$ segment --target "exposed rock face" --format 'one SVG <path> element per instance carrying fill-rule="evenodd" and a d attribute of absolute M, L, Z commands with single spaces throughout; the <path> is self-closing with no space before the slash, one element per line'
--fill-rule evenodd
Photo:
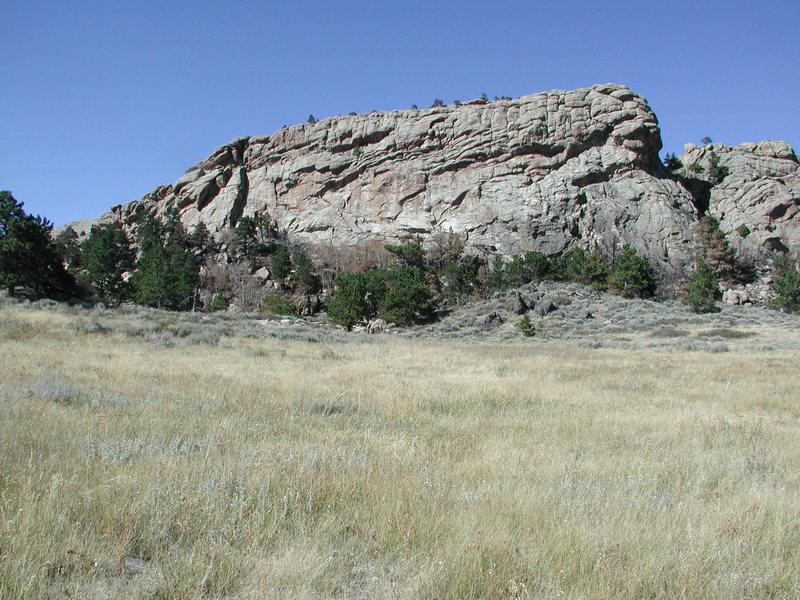
<path fill-rule="evenodd" d="M 174 207 L 188 228 L 202 221 L 218 238 L 242 217 L 268 211 L 294 243 L 346 247 L 372 240 L 394 243 L 442 231 L 460 233 L 474 252 L 494 250 L 510 256 L 534 249 L 551 255 L 579 246 L 612 258 L 626 242 L 648 257 L 664 281 L 687 274 L 692 256 L 691 225 L 699 218 L 694 198 L 679 178 L 665 169 L 658 158 L 661 141 L 656 117 L 643 98 L 622 85 L 608 84 L 570 91 L 554 91 L 494 102 L 474 101 L 463 105 L 338 117 L 282 129 L 271 136 L 234 139 L 169 186 L 159 187 L 140 201 L 115 208 L 113 217 L 132 225 L 141 214 L 162 215 Z M 752 247 L 779 243 L 797 247 L 797 162 L 791 149 L 777 142 L 730 149 L 715 145 L 722 164 L 731 169 L 722 186 L 711 193 L 710 205 L 728 233 L 743 223 L 754 223 Z M 709 147 L 689 148 L 684 159 L 704 163 Z"/>
<path fill-rule="evenodd" d="M 715 184 L 710 190 L 708 212 L 719 220 L 721 229 L 739 255 L 759 260 L 768 252 L 800 251 L 800 164 L 790 145 L 777 141 L 766 141 L 759 144 L 746 143 L 732 148 L 718 143 L 699 147 L 688 143 L 682 161 L 684 166 L 695 165 L 702 168 L 696 177 L 710 179 L 712 172 L 712 162 L 717 161 L 721 180 L 710 182 Z"/>

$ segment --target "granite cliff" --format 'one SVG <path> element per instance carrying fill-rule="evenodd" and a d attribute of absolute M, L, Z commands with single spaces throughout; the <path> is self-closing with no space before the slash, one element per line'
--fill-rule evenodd
<path fill-rule="evenodd" d="M 691 268 L 692 226 L 705 210 L 717 217 L 739 251 L 757 260 L 772 250 L 800 251 L 800 166 L 791 147 L 781 141 L 737 146 L 687 146 L 682 168 L 672 172 L 663 166 L 659 156 L 662 145 L 657 119 L 644 98 L 622 85 L 606 84 L 570 91 L 550 91 L 515 99 L 346 116 L 284 128 L 269 136 L 238 138 L 221 147 L 171 185 L 160 186 L 139 201 L 116 207 L 102 220 L 119 220 L 131 228 L 144 215 L 161 216 L 176 209 L 187 229 L 202 221 L 219 238 L 243 216 L 268 211 L 294 244 L 346 247 L 373 240 L 395 243 L 441 231 L 459 233 L 473 251 L 515 255 L 532 249 L 554 255 L 577 246 L 613 257 L 625 243 L 651 259 L 663 283 L 682 278 Z"/>

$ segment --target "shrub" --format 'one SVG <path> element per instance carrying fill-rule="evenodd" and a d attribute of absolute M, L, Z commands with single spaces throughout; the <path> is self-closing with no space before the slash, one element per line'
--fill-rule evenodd
<path fill-rule="evenodd" d="M 717 277 L 714 271 L 708 263 L 702 259 L 699 259 L 694 272 L 689 282 L 687 290 L 687 294 L 683 297 L 682 302 L 690 307 L 693 312 L 698 313 L 703 313 L 716 312 L 719 310 L 715 302 L 721 298 L 721 292 L 717 281 Z"/>
<path fill-rule="evenodd" d="M 563 264 L 563 278 L 567 281 L 590 285 L 600 290 L 606 289 L 609 272 L 608 267 L 604 259 L 597 252 L 587 255 L 581 248 L 576 248 L 570 252 L 564 257 Z"/>
<path fill-rule="evenodd" d="M 775 260 L 772 273 L 773 281 L 770 288 L 777 295 L 770 303 L 773 307 L 781 309 L 787 312 L 797 313 L 800 312 L 800 277 L 796 263 L 785 257 L 780 257 Z"/>
<path fill-rule="evenodd" d="M 745 238 L 752 232 L 746 224 L 741 224 L 736 230 L 737 234 L 742 238 Z"/>
<path fill-rule="evenodd" d="M 536 335 L 536 330 L 534 325 L 528 315 L 524 315 L 518 324 L 518 326 L 523 335 L 527 337 L 532 337 Z"/>
<path fill-rule="evenodd" d="M 667 153 L 663 160 L 664 165 L 670 170 L 673 171 L 680 169 L 683 165 L 679 158 L 673 153 Z"/>
<path fill-rule="evenodd" d="M 266 316 L 283 315 L 296 316 L 297 310 L 294 304 L 283 294 L 279 292 L 273 292 L 265 297 L 262 302 L 261 312 Z"/>
<path fill-rule="evenodd" d="M 230 304 L 230 300 L 225 294 L 221 292 L 214 293 L 214 295 L 210 304 L 210 309 L 215 312 L 218 311 L 225 311 L 229 308 Z"/>
<path fill-rule="evenodd" d="M 722 182 L 722 181 L 728 174 L 728 169 L 719 164 L 719 158 L 716 153 L 712 151 L 709 162 L 708 173 L 708 177 L 712 184 L 716 185 Z"/>
<path fill-rule="evenodd" d="M 615 260 L 609 278 L 608 283 L 610 288 L 626 298 L 643 298 L 652 296 L 655 290 L 655 282 L 653 270 L 647 259 L 638 255 L 633 247 L 625 244 L 621 253 Z"/>

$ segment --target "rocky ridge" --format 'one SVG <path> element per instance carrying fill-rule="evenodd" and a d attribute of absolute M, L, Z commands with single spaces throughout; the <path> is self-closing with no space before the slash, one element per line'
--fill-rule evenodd
<path fill-rule="evenodd" d="M 284 128 L 269 136 L 238 138 L 221 147 L 171 185 L 160 186 L 139 201 L 115 207 L 100 220 L 118 220 L 132 228 L 141 216 L 162 216 L 175 209 L 188 229 L 201 222 L 220 240 L 242 217 L 268 211 L 293 244 L 344 248 L 371 241 L 397 243 L 416 236 L 424 242 L 435 231 L 461 234 L 472 251 L 512 255 L 531 250 L 556 254 L 578 246 L 611 258 L 627 243 L 652 261 L 663 283 L 682 278 L 691 270 L 692 226 L 705 210 L 717 217 L 739 251 L 757 260 L 770 250 L 800 251 L 798 208 L 800 204 L 800 166 L 791 147 L 781 141 L 731 147 L 718 144 L 686 147 L 682 170 L 673 173 L 662 165 L 659 155 L 662 145 L 657 119 L 644 98 L 622 85 L 606 84 L 570 91 L 553 91 L 493 102 L 477 100 L 462 105 L 334 117 L 317 122 Z M 720 183 L 707 181 L 712 160 L 725 169 Z"/>

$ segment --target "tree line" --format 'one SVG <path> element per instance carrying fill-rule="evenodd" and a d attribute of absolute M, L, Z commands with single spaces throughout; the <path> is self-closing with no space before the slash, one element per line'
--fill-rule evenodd
<path fill-rule="evenodd" d="M 170 212 L 161 220 L 149 216 L 138 223 L 134 241 L 118 223 L 93 226 L 83 240 L 69 228 L 52 237 L 52 223 L 40 216 L 28 215 L 9 191 L 0 192 L 0 285 L 11 294 L 32 298 L 87 299 L 115 306 L 126 301 L 168 310 L 227 310 L 233 303 L 243 310 L 282 314 L 310 314 L 326 307 L 329 319 L 348 328 L 379 317 L 402 326 L 434 320 L 438 308 L 464 303 L 496 292 L 544 280 L 579 283 L 630 298 L 648 298 L 657 289 L 653 269 L 645 258 L 628 245 L 609 263 L 598 253 L 577 248 L 557 257 L 533 251 L 506 259 L 496 254 L 491 260 L 465 252 L 462 238 L 454 233 L 435 233 L 424 247 L 419 241 L 381 247 L 367 269 L 362 260 L 345 267 L 332 267 L 342 256 L 314 261 L 302 248 L 292 246 L 267 212 L 240 218 L 235 228 L 214 239 L 202 222 L 187 233 L 176 212 Z M 683 290 L 683 300 L 695 313 L 717 310 L 721 282 L 733 283 L 748 277 L 713 217 L 704 216 L 695 227 L 695 267 Z M 773 272 L 774 307 L 791 312 L 800 311 L 800 280 L 796 263 L 786 257 L 775 257 Z M 322 294 L 324 274 L 327 290 Z"/>

